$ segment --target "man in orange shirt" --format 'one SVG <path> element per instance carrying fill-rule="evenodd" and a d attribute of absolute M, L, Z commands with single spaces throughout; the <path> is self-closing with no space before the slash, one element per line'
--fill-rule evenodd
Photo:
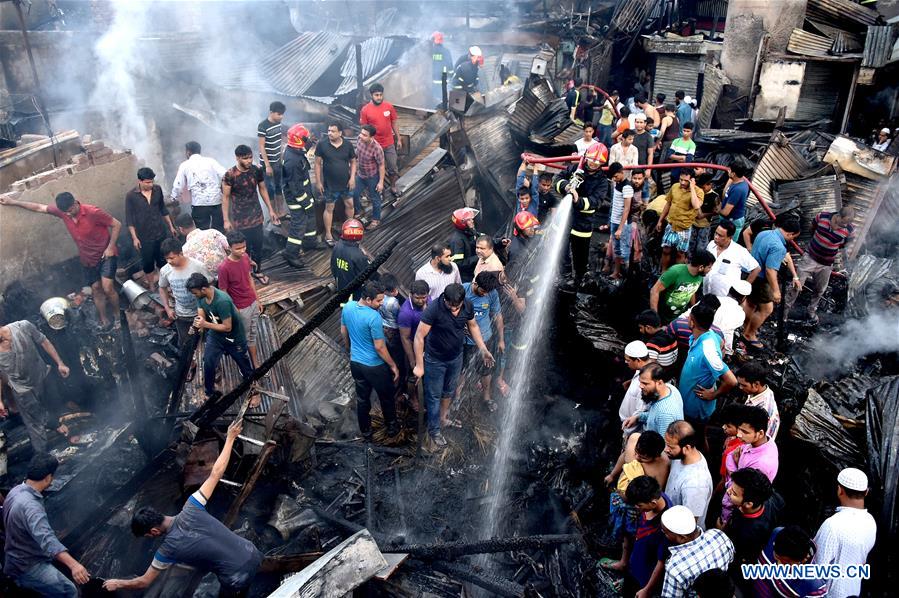
<path fill-rule="evenodd" d="M 399 193 L 396 187 L 396 182 L 398 178 L 397 155 L 397 150 L 401 148 L 401 139 L 396 127 L 397 117 L 396 110 L 392 104 L 384 100 L 384 87 L 378 83 L 374 83 L 370 88 L 371 101 L 360 110 L 360 124 L 364 125 L 369 124 L 375 127 L 376 131 L 375 138 L 383 150 L 388 181 L 390 185 L 390 189 L 394 196 L 399 197 Z"/>

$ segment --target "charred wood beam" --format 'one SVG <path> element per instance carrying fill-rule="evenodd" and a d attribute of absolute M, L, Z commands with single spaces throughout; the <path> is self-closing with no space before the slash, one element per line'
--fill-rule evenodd
<path fill-rule="evenodd" d="M 366 526 L 370 531 L 374 531 L 374 480 L 372 458 L 372 452 L 369 446 L 365 453 L 366 472 L 365 489 Z"/>
<path fill-rule="evenodd" d="M 277 445 L 274 441 L 269 440 L 264 445 L 257 459 L 253 469 L 249 477 L 232 503 L 223 521 L 224 525 L 230 528 L 236 520 L 240 510 L 255 487 L 270 457 Z"/>
<path fill-rule="evenodd" d="M 525 590 L 523 586 L 512 581 L 488 574 L 476 571 L 471 565 L 441 561 L 434 561 L 431 565 L 436 570 L 451 576 L 471 583 L 489 591 L 494 595 L 509 598 L 517 598 L 525 595 Z"/>
<path fill-rule="evenodd" d="M 379 446 L 368 446 L 357 441 L 341 440 L 324 440 L 318 439 L 314 441 L 316 445 L 323 446 L 341 447 L 362 449 L 390 455 L 403 456 L 412 456 L 410 451 L 403 449 Z"/>
<path fill-rule="evenodd" d="M 495 553 L 528 549 L 542 549 L 563 544 L 580 542 L 580 534 L 558 534 L 556 535 L 539 535 L 503 538 L 496 538 L 471 542 L 465 542 L 461 541 L 444 543 L 392 545 L 385 547 L 385 552 L 395 552 L 408 553 L 419 559 L 442 559 L 453 558 L 464 555 L 491 553 Z"/>

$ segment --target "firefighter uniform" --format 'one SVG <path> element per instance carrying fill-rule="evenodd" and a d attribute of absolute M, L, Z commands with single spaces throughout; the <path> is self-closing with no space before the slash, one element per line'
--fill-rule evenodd
<path fill-rule="evenodd" d="M 577 190 L 578 200 L 574 202 L 573 206 L 570 236 L 570 247 L 573 273 L 575 284 L 582 284 L 588 268 L 590 245 L 593 229 L 595 214 L 603 201 L 607 199 L 608 193 L 608 180 L 601 170 L 593 171 L 585 170 L 582 176 L 582 181 Z M 574 174 L 576 167 L 572 166 L 555 177 L 554 188 L 561 197 L 566 195 L 565 189 Z"/>
<path fill-rule="evenodd" d="M 476 253 L 476 241 L 479 234 L 472 229 L 460 230 L 454 230 L 448 244 L 452 252 L 451 257 L 451 261 L 455 262 L 459 270 L 461 279 L 463 283 L 472 281 L 474 277 L 474 271 L 479 258 Z"/>
<path fill-rule="evenodd" d="M 358 242 L 339 239 L 335 245 L 332 252 L 330 264 L 332 274 L 336 280 L 338 290 L 345 288 L 372 263 L 363 252 Z"/>
<path fill-rule="evenodd" d="M 453 62 L 449 50 L 442 44 L 432 44 L 432 85 L 433 95 L 435 103 L 442 103 L 442 79 L 443 73 L 447 74 L 448 87 L 452 88 L 454 76 Z"/>
<path fill-rule="evenodd" d="M 289 226 L 287 244 L 284 255 L 289 259 L 298 260 L 302 255 L 305 244 L 306 250 L 318 246 L 315 242 L 316 231 L 314 209 L 314 201 L 309 174 L 310 166 L 305 150 L 287 146 L 285 153 L 282 169 L 283 195 L 291 217 Z"/>
<path fill-rule="evenodd" d="M 467 54 L 459 59 L 454 67 L 453 88 L 459 90 L 463 90 L 467 93 L 471 94 L 478 91 L 479 74 L 479 66 L 471 61 L 472 60 Z"/>

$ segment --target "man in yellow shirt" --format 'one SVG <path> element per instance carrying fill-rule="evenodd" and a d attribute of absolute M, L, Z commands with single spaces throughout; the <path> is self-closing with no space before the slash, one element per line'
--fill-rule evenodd
<path fill-rule="evenodd" d="M 695 184 L 693 168 L 683 168 L 680 173 L 679 185 L 672 186 L 666 197 L 666 203 L 656 227 L 657 232 L 662 232 L 663 223 L 667 220 L 662 241 L 661 271 L 665 272 L 674 261 L 684 263 L 689 246 L 691 230 L 704 196 L 703 190 Z"/>

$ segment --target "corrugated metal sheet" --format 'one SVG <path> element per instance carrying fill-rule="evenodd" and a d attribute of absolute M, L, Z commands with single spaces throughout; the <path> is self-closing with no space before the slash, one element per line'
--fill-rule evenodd
<path fill-rule="evenodd" d="M 520 162 L 520 154 L 518 148 L 512 139 L 509 127 L 509 117 L 503 113 L 491 116 L 465 119 L 463 125 L 474 155 L 475 162 L 482 179 L 489 184 L 496 196 L 504 200 L 508 199 L 510 208 L 514 192 L 514 184 L 517 167 Z"/>
<path fill-rule="evenodd" d="M 804 246 L 812 237 L 812 226 L 815 216 L 822 211 L 834 211 L 842 207 L 842 199 L 839 178 L 834 174 L 794 181 L 789 181 L 776 184 L 774 196 L 777 202 L 781 205 L 794 201 L 799 204 L 800 211 L 801 231 L 799 244 Z"/>
<path fill-rule="evenodd" d="M 762 155 L 751 176 L 751 181 L 766 202 L 770 202 L 774 200 L 773 192 L 774 182 L 781 180 L 788 181 L 797 179 L 809 169 L 810 165 L 794 148 L 787 143 L 787 139 L 781 133 L 776 133 L 775 138 Z M 751 193 L 747 204 L 751 205 L 759 203 Z"/>
<path fill-rule="evenodd" d="M 876 181 L 846 171 L 846 193 L 844 197 L 846 204 L 856 208 L 856 216 L 854 222 L 856 229 L 856 239 L 847 249 L 852 258 L 864 242 L 867 233 L 872 227 L 875 221 L 879 216 L 883 200 L 890 185 L 890 181 Z"/>
<path fill-rule="evenodd" d="M 704 69 L 704 75 L 702 95 L 697 124 L 700 130 L 704 130 L 710 128 L 715 111 L 724 85 L 730 84 L 730 80 L 725 74 L 723 70 L 709 64 L 705 64 Z"/>
<path fill-rule="evenodd" d="M 812 19 L 836 25 L 848 25 L 856 29 L 862 30 L 866 26 L 875 24 L 879 13 L 850 0 L 809 0 L 806 11 L 807 16 Z"/>
<path fill-rule="evenodd" d="M 840 98 L 841 90 L 848 86 L 849 80 L 843 80 L 841 76 L 845 71 L 837 65 L 812 61 L 806 63 L 799 101 L 793 119 L 798 120 L 813 120 L 823 118 L 832 118 Z"/>
<path fill-rule="evenodd" d="M 868 26 L 865 42 L 863 57 L 861 66 L 866 67 L 877 68 L 886 65 L 890 60 L 895 39 L 895 29 L 892 25 L 876 26 Z"/>
<path fill-rule="evenodd" d="M 532 125 L 541 115 L 547 106 L 557 98 L 548 80 L 542 78 L 535 84 L 526 86 L 520 99 L 509 108 L 508 126 L 519 135 L 523 137 L 529 136 Z"/>
<path fill-rule="evenodd" d="M 657 54 L 653 88 L 653 94 L 664 93 L 673 102 L 676 91 L 683 90 L 688 95 L 696 97 L 698 74 L 702 66 L 703 57 L 698 55 L 681 56 L 675 55 Z"/>
<path fill-rule="evenodd" d="M 382 37 L 373 37 L 362 42 L 362 61 L 363 81 L 365 81 L 372 75 L 383 69 L 386 65 L 386 61 L 394 44 L 394 39 Z M 350 46 L 341 69 L 343 80 L 333 95 L 337 96 L 354 91 L 357 87 L 356 76 L 356 65 L 355 46 Z"/>
<path fill-rule="evenodd" d="M 627 34 L 634 34 L 638 33 L 649 12 L 650 7 L 655 0 L 623 0 L 617 3 L 615 12 L 611 20 L 610 24 L 612 31 L 620 31 Z"/>
<path fill-rule="evenodd" d="M 576 127 L 570 117 L 570 112 L 563 98 L 558 98 L 548 105 L 536 122 L 532 123 L 531 128 L 530 140 L 536 143 L 547 144 L 555 144 L 556 138 L 562 136 L 565 131 Z"/>
<path fill-rule="evenodd" d="M 862 35 L 844 30 L 829 24 L 818 21 L 807 19 L 806 22 L 810 27 L 818 32 L 822 35 L 829 37 L 834 43 L 832 50 L 835 54 L 841 54 L 847 52 L 856 52 L 861 51 L 864 46 L 864 39 Z"/>
<path fill-rule="evenodd" d="M 814 34 L 800 29 L 794 28 L 791 34 L 787 47 L 788 51 L 796 54 L 812 56 L 828 56 L 833 45 L 833 40 L 828 37 Z"/>

